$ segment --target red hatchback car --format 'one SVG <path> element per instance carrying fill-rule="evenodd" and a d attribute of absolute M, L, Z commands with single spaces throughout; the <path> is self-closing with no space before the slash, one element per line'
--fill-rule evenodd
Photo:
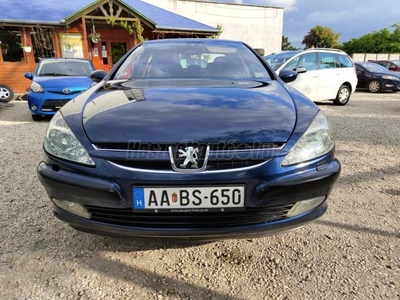
<path fill-rule="evenodd" d="M 400 72 L 400 60 L 369 60 L 369 62 L 377 63 L 378 64 L 386 68 L 391 71 L 396 71 Z"/>

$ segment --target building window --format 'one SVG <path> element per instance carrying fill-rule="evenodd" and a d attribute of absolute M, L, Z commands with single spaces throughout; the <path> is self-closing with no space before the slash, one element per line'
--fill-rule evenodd
<path fill-rule="evenodd" d="M 54 30 L 55 29 L 39 27 L 32 27 L 30 33 L 33 45 L 35 60 L 37 62 L 42 58 L 51 57 L 55 57 L 53 42 L 53 38 Z"/>
<path fill-rule="evenodd" d="M 23 52 L 21 45 L 21 35 L 20 31 L 18 27 L 0 27 L 0 43 L 2 58 L 3 56 L 3 61 L 8 62 L 19 62 L 24 59 Z"/>

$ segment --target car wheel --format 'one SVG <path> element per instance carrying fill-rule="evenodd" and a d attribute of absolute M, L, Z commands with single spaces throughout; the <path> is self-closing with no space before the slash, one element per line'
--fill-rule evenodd
<path fill-rule="evenodd" d="M 33 121 L 38 121 L 42 119 L 42 116 L 40 115 L 33 115 L 32 113 L 31 117 L 32 116 Z"/>
<path fill-rule="evenodd" d="M 351 91 L 349 87 L 345 85 L 342 85 L 339 89 L 336 97 L 333 101 L 335 105 L 346 105 L 348 102 L 350 98 Z"/>
<path fill-rule="evenodd" d="M 368 85 L 368 90 L 372 93 L 376 93 L 380 92 L 382 87 L 381 88 L 381 84 L 378 80 L 375 80 L 371 81 Z"/>
<path fill-rule="evenodd" d="M 5 85 L 0 85 L 0 102 L 8 102 L 12 100 L 14 96 L 14 94 L 12 90 L 9 86 Z"/>

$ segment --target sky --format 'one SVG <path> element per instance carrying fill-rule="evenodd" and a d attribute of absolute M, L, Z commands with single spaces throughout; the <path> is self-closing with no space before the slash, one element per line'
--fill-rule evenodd
<path fill-rule="evenodd" d="M 359 38 L 365 34 L 387 28 L 391 31 L 393 30 L 392 25 L 400 21 L 400 0 L 292 0 L 208 0 L 214 2 L 222 2 L 242 4 L 262 5 L 284 7 L 283 35 L 289 38 L 289 42 L 294 46 L 303 48 L 302 42 L 303 38 L 313 26 L 320 25 L 330 27 L 336 33 L 340 33 L 340 37 L 339 42 L 343 43 L 354 38 Z"/>

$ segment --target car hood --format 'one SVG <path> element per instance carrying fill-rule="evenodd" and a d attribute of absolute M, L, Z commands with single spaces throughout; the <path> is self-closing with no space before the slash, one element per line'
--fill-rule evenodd
<path fill-rule="evenodd" d="M 395 71 L 391 71 L 389 70 L 388 74 L 389 74 L 398 78 L 400 78 L 400 72 Z"/>
<path fill-rule="evenodd" d="M 296 108 L 288 92 L 280 83 L 273 81 L 266 83 L 249 81 L 223 84 L 204 87 L 189 86 L 171 87 L 165 85 L 150 87 L 140 87 L 123 84 L 107 89 L 100 89 L 92 95 L 91 101 L 87 102 L 83 112 L 83 125 L 89 140 L 93 143 L 124 143 L 128 142 L 161 143 L 202 142 L 212 143 L 287 142 L 294 128 L 296 121 Z"/>
<path fill-rule="evenodd" d="M 82 88 L 86 89 L 89 88 L 92 83 L 93 82 L 91 78 L 84 76 L 67 76 L 45 77 L 38 77 L 38 76 L 34 78 L 34 81 L 38 83 L 45 89 L 60 89 L 68 87 L 69 88 Z"/>

